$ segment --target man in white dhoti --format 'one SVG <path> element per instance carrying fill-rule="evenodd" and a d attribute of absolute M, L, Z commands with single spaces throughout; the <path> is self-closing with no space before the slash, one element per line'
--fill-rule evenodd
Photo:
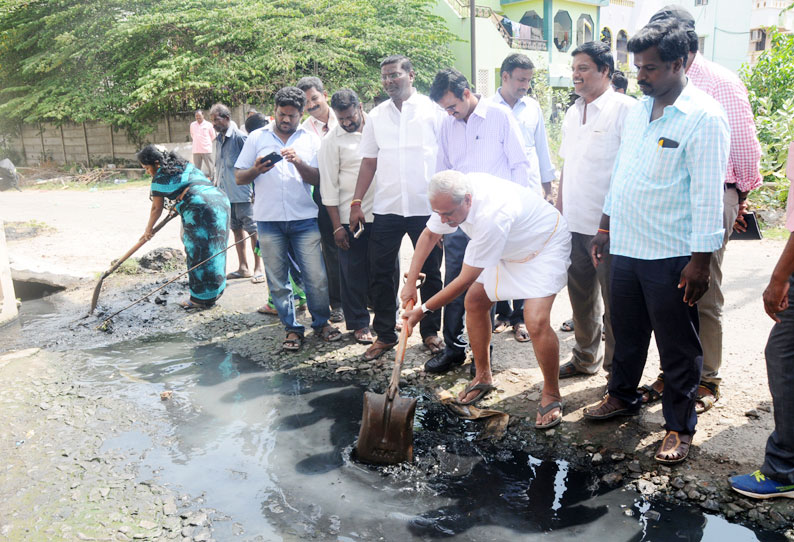
<path fill-rule="evenodd" d="M 466 321 L 471 348 L 476 365 L 476 376 L 457 399 L 460 404 L 473 404 L 494 389 L 490 364 L 489 346 L 492 333 L 490 311 L 496 301 L 506 299 L 523 299 L 525 320 L 544 380 L 543 390 L 535 426 L 539 429 L 548 429 L 560 423 L 563 414 L 558 382 L 559 362 L 559 340 L 550 325 L 550 312 L 556 294 L 565 286 L 570 258 L 571 238 L 564 218 L 537 193 L 505 180 L 483 173 L 463 173 L 449 170 L 440 172 L 432 177 L 428 187 L 428 195 L 433 212 L 416 245 L 407 280 L 401 294 L 403 305 L 417 298 L 415 284 L 424 262 L 443 235 L 453 233 L 460 227 L 471 239 L 466 249 L 461 274 L 419 307 L 403 314 L 409 332 L 427 314 L 439 310 L 468 289 L 465 299 Z"/>

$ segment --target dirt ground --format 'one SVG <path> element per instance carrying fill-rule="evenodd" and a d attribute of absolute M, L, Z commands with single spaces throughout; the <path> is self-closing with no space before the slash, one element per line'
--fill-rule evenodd
<path fill-rule="evenodd" d="M 522 436 L 534 453 L 552 455 L 563 449 L 603 472 L 606 482 L 633 484 L 644 493 L 662 494 L 698 505 L 706 510 L 784 530 L 794 519 L 794 507 L 788 502 L 756 505 L 735 497 L 725 485 L 729 474 L 755 470 L 762 462 L 765 442 L 774 425 L 763 354 L 764 347 L 772 322 L 763 311 L 761 295 L 785 242 L 776 239 L 756 242 L 731 242 L 725 255 L 724 288 L 726 295 L 722 397 L 713 410 L 701 416 L 689 461 L 672 469 L 660 467 L 651 459 L 663 434 L 661 404 L 646 408 L 641 416 L 627 421 L 593 424 L 582 421 L 582 407 L 598 401 L 607 380 L 602 375 L 564 380 L 561 384 L 565 408 L 564 424 L 541 435 L 530 428 L 540 396 L 541 376 L 530 344 L 517 343 L 510 332 L 494 336 L 494 373 L 499 392 L 481 404 L 511 413 L 511 430 Z M 49 226 L 33 237 L 8 241 L 12 269 L 68 275 L 82 280 L 61 296 L 64 319 L 25 336 L 17 344 L 0 346 L 0 351 L 29 347 L 64 350 L 78 345 L 101 344 L 157 332 L 177 322 L 198 341 L 218 343 L 253 359 L 275 365 L 362 382 L 381 390 L 390 371 L 388 362 L 368 364 L 359 361 L 364 349 L 348 336 L 330 348 L 309 336 L 304 351 L 297 355 L 280 354 L 279 346 L 283 337 L 276 318 L 258 315 L 254 310 L 266 300 L 267 287 L 244 280 L 232 281 L 216 309 L 192 315 L 182 314 L 173 301 L 183 296 L 184 285 L 162 307 L 149 302 L 114 320 L 114 333 L 109 335 L 67 323 L 86 313 L 96 276 L 138 240 L 147 220 L 149 201 L 146 187 L 107 191 L 29 191 L 0 193 L 0 218 L 7 222 L 40 222 Z M 442 389 L 459 389 L 468 378 L 468 364 L 444 376 L 426 375 L 421 368 L 428 355 L 413 337 L 402 372 L 406 383 L 433 394 Z M 154 287 L 165 275 L 115 276 L 105 281 L 99 311 L 121 308 L 122 303 Z M 181 247 L 178 225 L 170 224 L 140 252 L 160 247 Z M 571 315 L 567 292 L 562 291 L 555 302 L 551 318 L 555 329 Z M 653 344 L 643 379 L 650 384 L 658 370 L 658 354 Z M 569 358 L 574 336 L 559 331 L 562 362 Z M 236 255 L 230 249 L 227 270 L 236 269 Z M 406 243 L 401 254 L 405 265 L 410 257 L 410 245 Z M 18 386 L 34 375 L 18 374 Z"/>

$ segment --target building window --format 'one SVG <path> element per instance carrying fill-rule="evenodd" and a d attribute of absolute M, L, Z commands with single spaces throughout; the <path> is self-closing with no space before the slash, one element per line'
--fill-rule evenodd
<path fill-rule="evenodd" d="M 567 11 L 561 10 L 556 13 L 554 20 L 554 31 L 553 40 L 555 45 L 560 52 L 567 52 L 571 44 L 572 24 L 572 20 Z"/>
<path fill-rule="evenodd" d="M 762 29 L 755 29 L 751 31 L 751 46 L 754 51 L 762 51 L 765 49 L 766 35 L 765 31 Z"/>
<path fill-rule="evenodd" d="M 708 4 L 708 0 L 695 0 L 695 6 L 699 6 L 706 5 Z"/>
<path fill-rule="evenodd" d="M 608 27 L 604 27 L 601 32 L 600 41 L 606 44 L 611 48 L 612 46 L 612 35 L 611 31 Z"/>
<path fill-rule="evenodd" d="M 594 24 L 591 16 L 586 14 L 582 14 L 577 21 L 577 47 L 583 44 L 594 40 Z"/>
<path fill-rule="evenodd" d="M 617 35 L 616 40 L 616 58 L 618 66 L 624 65 L 628 63 L 628 53 L 627 46 L 628 36 L 626 30 L 620 30 Z"/>
<path fill-rule="evenodd" d="M 703 36 L 699 36 L 698 39 L 698 50 L 702 53 L 705 49 L 705 39 L 707 39 Z"/>
<path fill-rule="evenodd" d="M 519 22 L 523 25 L 530 28 L 530 36 L 518 36 L 523 38 L 527 38 L 535 40 L 545 40 L 543 20 L 534 10 L 525 12 Z"/>

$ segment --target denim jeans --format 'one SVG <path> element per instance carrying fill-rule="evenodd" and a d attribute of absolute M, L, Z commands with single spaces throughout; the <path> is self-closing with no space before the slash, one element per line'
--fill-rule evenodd
<path fill-rule="evenodd" d="M 768 477 L 781 482 L 790 484 L 794 483 L 794 395 L 792 391 L 794 387 L 794 274 L 789 279 L 790 288 L 788 293 L 789 307 L 778 315 L 781 321 L 775 324 L 768 339 L 765 353 L 769 386 L 773 401 L 775 428 L 767 442 L 764 463 L 760 471 Z"/>
<path fill-rule="evenodd" d="M 294 304 L 294 294 L 289 281 L 289 249 L 292 249 L 297 264 L 300 269 L 309 311 L 312 317 L 312 327 L 317 330 L 325 326 L 330 315 L 328 286 L 321 248 L 321 238 L 316 219 L 304 219 L 306 220 L 257 222 L 259 240 L 266 271 L 267 283 L 280 319 L 288 332 L 304 333 L 304 326 L 297 322 Z"/>

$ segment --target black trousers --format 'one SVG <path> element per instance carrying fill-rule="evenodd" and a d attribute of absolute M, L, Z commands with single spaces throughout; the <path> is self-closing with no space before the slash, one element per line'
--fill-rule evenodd
<path fill-rule="evenodd" d="M 677 287 L 681 272 L 690 260 L 688 256 L 654 260 L 642 260 L 613 254 L 611 264 L 611 319 L 616 343 L 608 389 L 610 395 L 619 399 L 633 408 L 640 408 L 642 394 L 637 391 L 646 361 L 651 334 L 655 334 L 662 370 L 665 376 L 665 386 L 662 402 L 666 429 L 690 435 L 694 434 L 697 420 L 695 405 L 702 367 L 703 355 L 698 333 L 699 323 L 697 306 L 691 307 L 683 302 L 684 291 Z"/>
<path fill-rule="evenodd" d="M 465 314 L 465 297 L 466 291 L 444 307 L 443 316 L 443 333 L 446 351 L 455 355 L 463 355 L 468 344 L 467 339 L 464 334 Z M 447 285 L 459 275 L 462 269 L 463 261 L 466 248 L 470 239 L 462 230 L 458 229 L 455 233 L 444 235 L 444 247 L 445 271 L 444 284 Z"/>
<path fill-rule="evenodd" d="M 333 310 L 342 307 L 340 273 L 338 253 L 338 248 L 334 240 L 333 227 L 327 211 L 321 201 L 319 188 L 315 187 L 313 194 L 313 199 L 318 206 L 318 226 L 321 236 L 322 253 L 327 275 L 330 305 Z"/>
<path fill-rule="evenodd" d="M 398 286 L 395 282 L 395 261 L 398 255 L 403 236 L 407 234 L 415 247 L 420 235 L 424 229 L 429 216 L 404 217 L 392 214 L 382 215 L 375 214 L 373 222 L 369 248 L 370 256 L 370 266 L 371 294 L 374 310 L 373 329 L 381 342 L 392 343 L 397 342 L 397 335 L 394 328 L 396 321 L 397 302 L 395 292 Z M 432 250 L 421 270 L 427 276 L 420 291 L 422 303 L 440 291 L 442 287 L 440 269 L 443 252 L 438 246 Z M 423 338 L 437 334 L 441 327 L 441 315 L 439 310 L 424 317 L 420 324 L 420 333 Z"/>
<path fill-rule="evenodd" d="M 347 331 L 353 331 L 367 327 L 370 322 L 370 316 L 367 307 L 367 299 L 369 284 L 369 254 L 368 250 L 371 231 L 371 224 L 365 224 L 364 230 L 358 239 L 354 238 L 348 224 L 343 224 L 344 228 L 348 232 L 349 250 L 338 250 L 340 270 L 341 296 Z"/>

